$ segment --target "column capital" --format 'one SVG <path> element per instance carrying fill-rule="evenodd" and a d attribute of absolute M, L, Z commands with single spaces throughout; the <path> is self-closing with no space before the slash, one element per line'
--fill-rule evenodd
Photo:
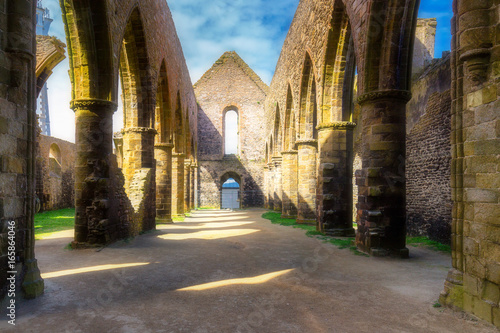
<path fill-rule="evenodd" d="M 297 147 L 307 145 L 317 147 L 318 143 L 318 140 L 314 139 L 300 139 L 295 142 L 295 144 Z"/>
<path fill-rule="evenodd" d="M 184 158 L 186 155 L 184 153 L 180 153 L 174 152 L 173 154 L 172 152 L 172 157 L 180 158 Z"/>
<path fill-rule="evenodd" d="M 171 149 L 175 146 L 173 144 L 169 143 L 156 143 L 154 146 L 155 149 Z"/>
<path fill-rule="evenodd" d="M 287 155 L 298 154 L 298 150 L 288 150 L 287 151 L 283 151 L 282 150 L 281 155 Z"/>
<path fill-rule="evenodd" d="M 358 104 L 363 105 L 371 102 L 375 102 L 381 100 L 398 100 L 401 102 L 406 103 L 410 100 L 412 96 L 411 92 L 407 90 L 390 89 L 388 90 L 379 90 L 366 93 L 358 97 Z"/>
<path fill-rule="evenodd" d="M 117 110 L 118 106 L 116 103 L 107 100 L 88 98 L 83 99 L 75 99 L 70 102 L 70 107 L 73 111 L 82 110 L 80 109 L 87 110 L 98 108 L 106 109 L 113 112 L 113 113 Z"/>
<path fill-rule="evenodd" d="M 144 127 L 131 127 L 127 128 L 124 128 L 122 131 L 123 134 L 130 133 L 144 133 L 157 135 L 157 131 L 154 128 Z"/>
<path fill-rule="evenodd" d="M 353 122 L 341 121 L 334 121 L 336 122 L 324 123 L 320 124 L 316 127 L 318 131 L 327 130 L 352 130 L 357 124 Z"/>

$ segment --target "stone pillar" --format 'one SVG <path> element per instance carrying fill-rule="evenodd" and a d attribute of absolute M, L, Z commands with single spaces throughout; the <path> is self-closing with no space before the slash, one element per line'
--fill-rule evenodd
<path fill-rule="evenodd" d="M 131 127 L 123 129 L 123 165 L 122 169 L 125 177 L 126 186 L 126 190 L 128 190 L 128 186 L 136 171 L 143 168 L 155 168 L 154 157 L 154 138 L 157 133 L 156 129 L 144 127 Z"/>
<path fill-rule="evenodd" d="M 280 152 L 283 156 L 282 165 L 282 218 L 296 218 L 297 216 L 298 199 L 297 194 L 298 189 L 297 187 L 298 183 L 297 174 L 298 172 L 297 167 L 298 155 L 298 151 L 294 150 Z"/>
<path fill-rule="evenodd" d="M 269 209 L 269 200 L 268 196 L 269 186 L 269 168 L 266 163 L 263 169 L 264 169 L 264 192 L 263 190 L 264 198 L 264 207 L 267 209 Z"/>
<path fill-rule="evenodd" d="M 350 237 L 355 236 L 355 231 L 352 224 L 353 218 L 352 219 L 353 201 L 352 196 L 353 186 L 352 181 L 353 141 L 353 133 L 354 123 L 346 122 L 335 122 L 318 126 L 319 144 L 319 159 L 318 172 L 317 211 L 320 231 L 332 236 Z"/>
<path fill-rule="evenodd" d="M 280 156 L 276 156 L 272 158 L 274 165 L 274 193 L 273 210 L 281 212 L 282 210 L 282 157 Z"/>
<path fill-rule="evenodd" d="M 311 139 L 309 140 L 298 140 L 296 144 L 298 148 L 298 202 L 297 223 L 308 224 L 316 224 L 316 202 L 317 166 L 317 140 Z"/>
<path fill-rule="evenodd" d="M 191 202 L 190 204 L 191 198 L 191 162 L 189 159 L 184 162 L 184 212 L 187 213 L 190 211 Z"/>
<path fill-rule="evenodd" d="M 36 58 L 35 31 L 36 2 L 32 1 L 7 0 L 0 3 L 0 33 L 1 37 L 0 48 L 0 103 L 2 104 L 0 112 L 0 144 L 2 148 L 0 154 L 0 183 L 2 184 L 0 192 L 0 236 L 2 240 L 0 257 L 2 265 L 0 289 L 6 285 L 7 271 L 12 271 L 16 269 L 7 269 L 7 245 L 8 237 L 7 221 L 16 221 L 16 262 L 22 262 L 24 276 L 19 272 L 22 277 L 22 287 L 25 298 L 34 298 L 44 293 L 44 282 L 40 275 L 35 256 L 34 216 L 35 212 L 36 154 L 36 133 L 37 129 L 36 112 L 36 91 L 35 72 Z"/>
<path fill-rule="evenodd" d="M 411 97 L 411 92 L 398 90 L 375 91 L 361 96 L 358 101 L 362 108 L 362 169 L 356 172 L 356 182 L 359 187 L 358 206 L 358 228 L 356 239 L 359 248 L 375 256 L 381 256 L 392 255 L 404 258 L 408 257 L 408 250 L 405 246 L 406 235 L 405 182 L 405 155 L 406 135 L 405 131 L 406 111 L 406 104 Z"/>
<path fill-rule="evenodd" d="M 195 174 L 196 166 L 194 162 L 192 162 L 190 170 L 190 210 L 196 209 L 195 208 Z"/>
<path fill-rule="evenodd" d="M 274 163 L 270 162 L 268 164 L 268 184 L 267 188 L 268 206 L 267 208 L 272 210 L 273 208 L 274 210 Z"/>
<path fill-rule="evenodd" d="M 155 145 L 155 157 L 157 165 L 156 170 L 156 218 L 159 223 L 172 223 L 172 154 L 173 144 L 167 143 L 160 143 Z"/>
<path fill-rule="evenodd" d="M 133 233 L 155 229 L 156 199 L 155 171 L 156 167 L 154 156 L 155 151 L 154 146 L 154 140 L 157 132 L 154 128 L 142 127 L 130 127 L 123 130 L 123 170 L 125 181 L 125 190 L 130 200 L 135 212 L 136 216 L 137 225 L 132 226 Z"/>
<path fill-rule="evenodd" d="M 82 243 L 103 245 L 116 238 L 108 228 L 117 224 L 114 214 L 110 214 L 110 192 L 112 186 L 110 178 L 110 159 L 112 155 L 112 117 L 118 105 L 107 101 L 95 99 L 72 100 L 71 107 L 75 111 L 76 127 L 76 150 L 75 179 L 75 205 L 76 209 L 75 222 L 75 243 Z"/>
<path fill-rule="evenodd" d="M 200 196 L 199 187 L 199 165 L 200 164 L 196 163 L 194 169 L 194 209 L 198 209 L 200 201 L 200 199 L 199 194 Z"/>
<path fill-rule="evenodd" d="M 173 153 L 172 156 L 172 217 L 180 216 L 184 216 L 184 160 L 185 154 Z"/>

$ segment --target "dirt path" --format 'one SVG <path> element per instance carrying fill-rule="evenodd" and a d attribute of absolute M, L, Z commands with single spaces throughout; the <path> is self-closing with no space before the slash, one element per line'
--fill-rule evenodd
<path fill-rule="evenodd" d="M 437 299 L 450 264 L 450 257 L 425 249 L 410 247 L 410 259 L 367 258 L 305 236 L 304 231 L 272 224 L 260 217 L 264 210 L 234 211 L 198 211 L 182 223 L 158 227 L 157 231 L 140 236 L 128 242 L 119 242 L 100 251 L 92 250 L 69 251 L 62 248 L 70 242 L 72 233 L 61 233 L 61 237 L 39 241 L 37 245 L 37 256 L 46 284 L 45 295 L 33 301 L 23 301 L 19 309 L 16 329 L 9 328 L 3 318 L 0 324 L 1 332 L 187 332 L 191 333 L 220 332 L 417 332 L 498 332 L 484 322 L 464 318 L 461 314 L 432 306 Z"/>

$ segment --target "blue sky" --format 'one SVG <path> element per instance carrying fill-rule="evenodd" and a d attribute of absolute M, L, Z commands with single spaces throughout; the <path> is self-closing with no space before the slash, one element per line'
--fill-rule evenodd
<path fill-rule="evenodd" d="M 209 0 L 169 0 L 169 4 L 193 83 L 199 79 L 225 51 L 236 51 L 262 79 L 266 84 L 270 83 L 287 32 L 296 10 L 299 0 Z M 67 59 L 54 69 L 54 72 L 48 81 L 49 93 L 49 101 L 52 135 L 69 141 L 74 142 L 74 112 L 69 109 L 70 95 L 70 84 L 68 75 L 69 63 Z M 442 51 L 450 49 L 450 21 L 452 16 L 451 5 L 452 0 L 422 0 L 418 17 L 427 18 L 436 17 L 438 21 L 435 56 L 440 57 Z M 59 4 L 59 0 L 43 0 L 43 5 L 49 9 L 54 20 L 49 33 L 66 42 Z M 122 129 L 123 115 L 118 111 L 114 117 L 114 132 Z"/>

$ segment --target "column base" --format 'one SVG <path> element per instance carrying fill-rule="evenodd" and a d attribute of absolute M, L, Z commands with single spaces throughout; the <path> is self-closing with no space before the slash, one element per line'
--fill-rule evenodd
<path fill-rule="evenodd" d="M 375 257 L 394 257 L 402 259 L 408 259 L 409 257 L 409 251 L 407 248 L 397 249 L 372 248 L 371 248 L 367 251 L 363 250 L 365 249 L 359 249 L 366 252 Z"/>
<path fill-rule="evenodd" d="M 326 229 L 324 230 L 325 234 L 329 236 L 342 237 L 354 237 L 356 233 L 355 229 L 353 228 L 334 228 L 330 229 Z"/>
<path fill-rule="evenodd" d="M 172 219 L 170 218 L 156 218 L 156 224 L 170 224 L 174 223 Z"/>
<path fill-rule="evenodd" d="M 442 291 L 439 297 L 439 303 L 443 305 L 451 308 L 457 311 L 463 310 L 464 305 L 464 301 L 463 296 L 464 292 L 463 281 L 463 272 L 452 268 L 448 273 L 444 286 L 444 291 Z"/>
<path fill-rule="evenodd" d="M 187 216 L 184 214 L 174 214 L 173 213 L 172 218 L 182 218 Z"/>
<path fill-rule="evenodd" d="M 297 218 L 296 221 L 297 224 L 301 224 L 316 225 L 317 222 L 316 219 L 307 219 Z"/>
<path fill-rule="evenodd" d="M 26 272 L 23 280 L 22 287 L 24 294 L 25 299 L 33 299 L 43 294 L 44 292 L 44 281 L 41 277 L 40 271 L 37 265 L 37 259 L 32 259 L 34 260 L 29 260 L 25 262 Z"/>

